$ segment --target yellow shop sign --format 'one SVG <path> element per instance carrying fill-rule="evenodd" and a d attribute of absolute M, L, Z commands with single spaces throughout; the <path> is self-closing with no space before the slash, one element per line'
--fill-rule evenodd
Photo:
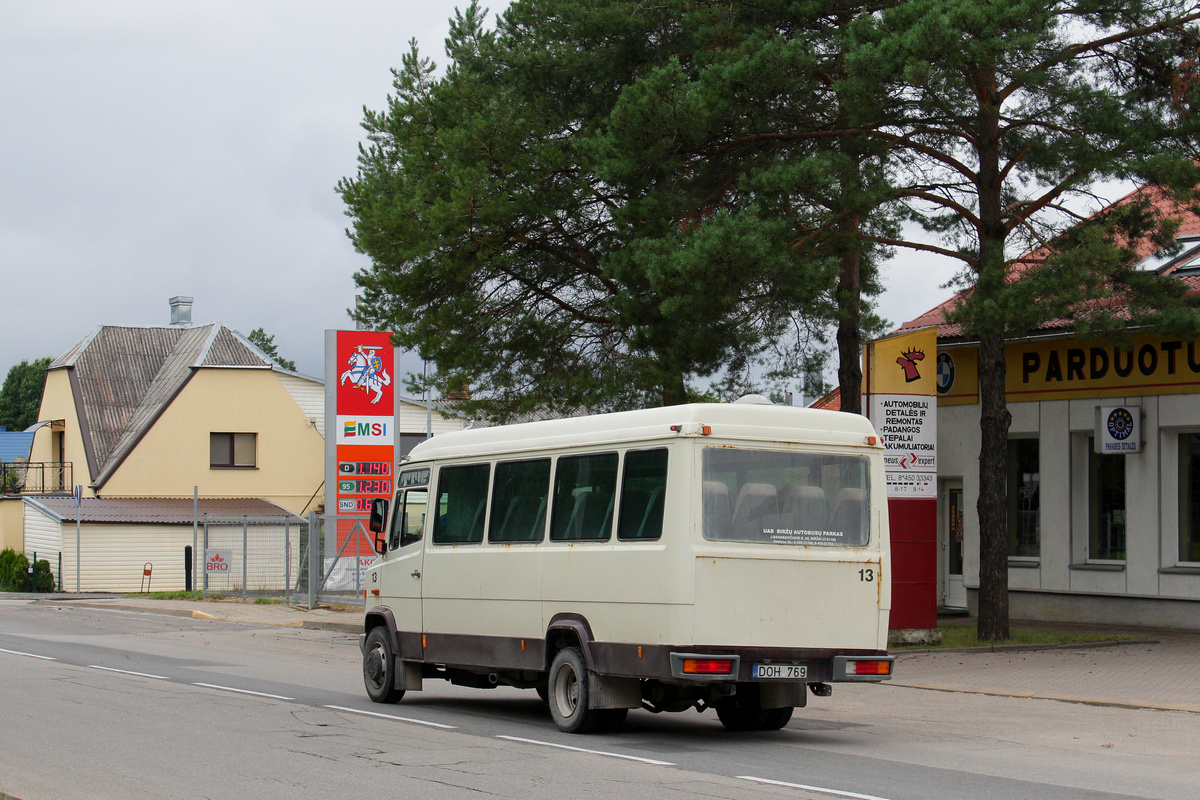
<path fill-rule="evenodd" d="M 1067 339 L 1012 343 L 1006 346 L 1006 395 L 1009 402 L 1096 397 L 1112 397 L 1200 392 L 1200 349 L 1195 341 L 1176 339 L 1135 336 L 1132 345 L 1101 344 Z M 937 363 L 939 404 L 948 405 L 978 402 L 977 348 L 973 347 L 939 349 Z"/>

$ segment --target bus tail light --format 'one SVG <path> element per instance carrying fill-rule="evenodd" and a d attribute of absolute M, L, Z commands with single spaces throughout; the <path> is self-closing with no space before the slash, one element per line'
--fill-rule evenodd
<path fill-rule="evenodd" d="M 669 655 L 672 675 L 677 679 L 735 681 L 739 675 L 740 657 L 736 655 L 692 653 L 680 653 L 676 652 Z"/>
<path fill-rule="evenodd" d="M 847 673 L 857 675 L 891 675 L 891 661 L 864 660 L 847 661 Z"/>
<path fill-rule="evenodd" d="M 887 680 L 892 677 L 892 668 L 895 657 L 884 655 L 874 655 L 852 656 L 841 655 L 834 657 L 833 670 L 833 681 L 874 681 Z"/>
<path fill-rule="evenodd" d="M 684 674 L 705 675 L 729 675 L 733 670 L 733 659 L 699 659 L 693 658 L 683 660 L 683 670 Z"/>

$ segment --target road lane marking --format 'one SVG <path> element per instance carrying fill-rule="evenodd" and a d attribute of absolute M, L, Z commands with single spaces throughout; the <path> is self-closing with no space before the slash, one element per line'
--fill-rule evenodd
<path fill-rule="evenodd" d="M 498 735 L 497 738 L 518 742 L 550 747 L 585 753 L 630 760 L 653 765 L 670 766 L 675 766 L 674 762 L 669 762 L 605 751 L 593 750 L 538 740 L 502 735 Z"/>
<path fill-rule="evenodd" d="M 878 796 L 836 790 L 822 787 L 779 781 L 749 776 L 736 776 L 740 779 L 777 786 L 800 789 L 860 800 L 889 800 Z"/>
<path fill-rule="evenodd" d="M 0 648 L 0 652 L 44 660 L 56 661 L 56 658 L 31 653 Z"/>
<path fill-rule="evenodd" d="M 196 682 L 192 685 L 208 688 L 274 699 L 289 701 L 294 701 L 295 698 L 272 694 L 242 689 L 226 686 Z"/>
<path fill-rule="evenodd" d="M 417 719 L 351 708 L 334 705 L 324 705 L 325 708 L 351 713 L 404 722 L 444 729 L 455 729 L 456 726 L 438 723 Z"/>
<path fill-rule="evenodd" d="M 91 668 L 111 672 L 135 676 L 164 680 L 169 680 L 167 676 L 158 675 L 139 672 L 119 669 L 97 665 L 87 665 Z"/>

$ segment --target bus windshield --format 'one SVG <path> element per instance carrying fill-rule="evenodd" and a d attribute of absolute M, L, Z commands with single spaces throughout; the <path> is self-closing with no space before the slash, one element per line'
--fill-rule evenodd
<path fill-rule="evenodd" d="M 867 457 L 727 448 L 706 448 L 703 457 L 703 485 L 704 537 L 710 540 L 852 547 L 866 546 L 869 538 L 869 463 Z"/>

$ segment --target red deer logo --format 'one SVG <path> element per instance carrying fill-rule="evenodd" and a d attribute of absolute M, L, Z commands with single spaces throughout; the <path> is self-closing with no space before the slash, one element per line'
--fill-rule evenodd
<path fill-rule="evenodd" d="M 917 380 L 921 377 L 918 371 L 917 362 L 921 361 L 925 358 L 925 354 L 921 350 L 911 349 L 902 353 L 896 360 L 904 372 L 906 382 L 912 382 Z"/>

